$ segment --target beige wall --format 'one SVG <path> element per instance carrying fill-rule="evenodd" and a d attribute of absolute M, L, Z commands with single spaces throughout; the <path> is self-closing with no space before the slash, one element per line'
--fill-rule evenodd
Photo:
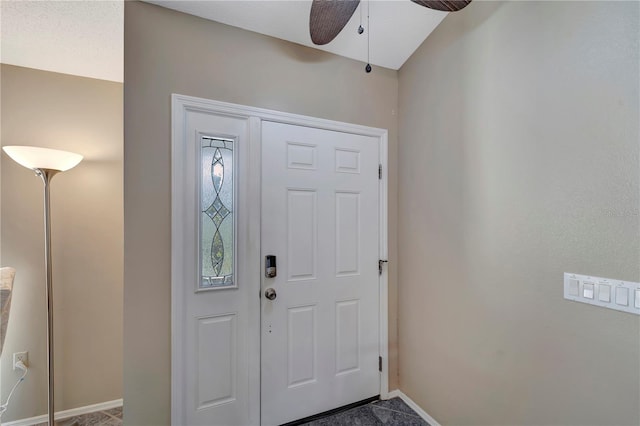
<path fill-rule="evenodd" d="M 51 191 L 53 263 L 55 311 L 56 411 L 122 398 L 122 283 L 123 279 L 122 100 L 122 84 L 4 65 L 1 69 L 1 145 L 32 145 L 69 150 L 83 154 L 86 158 L 79 166 L 54 178 Z M 3 402 L 19 375 L 12 370 L 12 352 L 29 350 L 30 370 L 27 379 L 14 394 L 9 409 L 3 417 L 3 422 L 45 414 L 47 410 L 46 339 L 46 301 L 45 296 L 42 183 L 34 173 L 20 166 L 3 153 L 1 163 L 2 217 L 1 230 L 2 265 L 17 268 L 9 327 L 1 360 L 1 398 Z"/>
<path fill-rule="evenodd" d="M 396 386 L 396 245 L 396 218 L 397 88 L 397 72 L 376 67 L 371 74 L 364 73 L 364 64 L 312 49 L 143 3 L 127 1 L 125 8 L 125 328 L 124 364 L 125 422 L 134 425 L 154 425 L 169 424 L 170 416 L 170 93 L 177 93 L 389 129 L 390 181 L 390 335 L 392 355 L 390 379 L 392 388 Z"/>
<path fill-rule="evenodd" d="M 399 318 L 400 388 L 442 424 L 469 425 L 636 425 L 640 423 L 640 322 L 637 316 L 563 300 L 563 271 L 640 281 L 639 77 L 639 4 L 635 2 L 474 2 L 465 10 L 448 16 L 399 72 L 399 283 Z"/>

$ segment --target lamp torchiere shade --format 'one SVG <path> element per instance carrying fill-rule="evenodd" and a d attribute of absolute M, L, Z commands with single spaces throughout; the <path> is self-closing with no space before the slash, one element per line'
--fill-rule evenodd
<path fill-rule="evenodd" d="M 83 159 L 82 155 L 66 151 L 53 149 L 29 146 L 6 146 L 2 148 L 12 159 L 21 165 L 32 170 L 41 169 L 48 169 L 63 172 L 76 166 Z"/>

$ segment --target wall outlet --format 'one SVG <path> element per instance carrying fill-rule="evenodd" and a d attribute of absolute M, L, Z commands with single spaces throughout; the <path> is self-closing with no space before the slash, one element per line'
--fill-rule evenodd
<path fill-rule="evenodd" d="M 29 366 L 28 359 L 28 353 L 29 352 L 26 351 L 22 352 L 18 352 L 13 354 L 13 370 L 19 370 L 16 365 L 20 360 L 24 365 L 28 367 Z"/>

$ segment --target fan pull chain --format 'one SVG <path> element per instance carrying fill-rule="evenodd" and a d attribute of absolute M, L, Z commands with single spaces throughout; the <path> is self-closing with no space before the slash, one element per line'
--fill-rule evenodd
<path fill-rule="evenodd" d="M 370 24 L 370 0 L 367 0 L 367 29 L 368 27 L 367 36 L 367 64 L 365 68 L 366 73 L 370 73 L 372 69 L 371 65 L 370 64 L 370 31 L 371 33 Z"/>
<path fill-rule="evenodd" d="M 362 7 L 363 9 L 362 3 L 359 4 L 360 18 L 360 22 L 359 26 L 357 30 L 358 34 L 362 34 L 364 32 L 364 28 L 362 25 Z"/>

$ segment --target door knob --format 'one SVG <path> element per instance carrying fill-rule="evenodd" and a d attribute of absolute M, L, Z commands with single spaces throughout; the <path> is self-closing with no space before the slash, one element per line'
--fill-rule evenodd
<path fill-rule="evenodd" d="M 265 290 L 265 297 L 270 300 L 272 300 L 276 299 L 277 295 L 275 289 L 271 288 L 269 288 Z"/>

